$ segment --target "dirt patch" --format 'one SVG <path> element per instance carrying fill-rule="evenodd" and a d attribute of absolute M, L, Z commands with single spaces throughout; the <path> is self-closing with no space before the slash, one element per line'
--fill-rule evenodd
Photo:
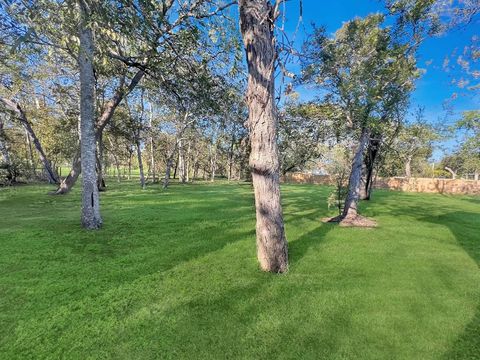
<path fill-rule="evenodd" d="M 323 218 L 321 221 L 325 223 L 336 223 L 340 225 L 338 226 L 345 227 L 361 227 L 372 228 L 377 227 L 377 223 L 375 220 L 358 215 L 357 216 L 351 217 L 342 218 L 341 216 L 337 216 L 332 218 Z"/>

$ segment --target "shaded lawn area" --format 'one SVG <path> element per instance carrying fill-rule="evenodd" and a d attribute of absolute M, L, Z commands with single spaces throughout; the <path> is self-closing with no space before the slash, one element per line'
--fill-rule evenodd
<path fill-rule="evenodd" d="M 259 272 L 256 260 L 252 187 L 247 184 L 213 184 L 175 185 L 165 192 L 157 184 L 142 192 L 135 184 L 110 182 L 109 191 L 101 194 L 104 227 L 100 231 L 88 232 L 79 227 L 79 189 L 64 197 L 47 196 L 48 186 L 25 186 L 0 190 L 0 359 L 47 358 L 88 359 L 227 359 L 474 359 L 480 357 L 480 198 L 376 191 L 372 203 L 362 203 L 363 214 L 376 218 L 380 226 L 375 229 L 340 228 L 333 224 L 322 224 L 319 219 L 335 214 L 326 210 L 327 187 L 304 185 L 285 185 L 282 190 L 290 257 L 290 271 L 285 276 Z"/>

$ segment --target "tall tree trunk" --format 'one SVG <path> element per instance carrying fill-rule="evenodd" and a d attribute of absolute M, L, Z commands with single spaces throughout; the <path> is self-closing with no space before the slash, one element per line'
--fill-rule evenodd
<path fill-rule="evenodd" d="M 103 131 L 99 131 L 96 135 L 97 135 L 98 150 L 97 155 L 98 153 L 97 160 L 97 167 L 98 169 L 97 174 L 98 176 L 97 183 L 99 191 L 105 191 L 106 187 L 104 177 L 104 156 L 103 135 Z"/>
<path fill-rule="evenodd" d="M 405 174 L 406 178 L 411 178 L 411 163 L 412 159 L 411 156 L 408 156 L 405 165 Z"/>
<path fill-rule="evenodd" d="M 150 135 L 149 139 L 150 149 L 150 165 L 149 163 L 150 170 L 152 177 L 152 182 L 154 183 L 156 182 L 155 155 L 155 151 L 154 140 L 153 135 L 152 128 L 153 110 L 152 105 L 150 102 L 149 119 L 149 125 Z"/>
<path fill-rule="evenodd" d="M 114 158 L 116 168 L 117 178 L 117 182 L 119 183 L 121 182 L 120 165 L 118 159 L 118 158 L 116 155 Z"/>
<path fill-rule="evenodd" d="M 117 182 L 121 182 L 120 166 L 119 162 L 118 157 L 115 152 L 116 147 L 110 137 L 108 137 L 109 142 L 112 150 L 112 155 L 114 159 L 116 169 L 117 177 Z"/>
<path fill-rule="evenodd" d="M 26 142 L 28 152 L 30 169 L 33 175 L 37 174 L 36 173 L 36 167 L 35 160 L 33 154 L 32 144 L 30 136 L 27 130 L 25 128 L 25 132 Z"/>
<path fill-rule="evenodd" d="M 348 191 L 342 216 L 344 218 L 355 218 L 358 214 L 358 204 L 360 196 L 360 190 L 363 160 L 365 148 L 367 145 L 369 138 L 369 131 L 367 128 L 363 128 L 361 134 L 358 146 L 356 150 L 354 158 L 352 162 L 352 166 L 350 176 L 349 178 Z"/>
<path fill-rule="evenodd" d="M 198 146 L 197 145 L 196 149 L 193 154 L 193 158 L 192 160 L 193 164 L 193 168 L 192 181 L 194 181 L 198 176 L 199 171 L 200 167 L 200 164 L 198 160 L 199 154 Z"/>
<path fill-rule="evenodd" d="M 211 177 L 210 181 L 213 182 L 214 182 L 215 178 L 217 163 L 217 144 L 215 141 L 215 143 L 211 148 L 211 154 L 210 158 L 211 166 Z"/>
<path fill-rule="evenodd" d="M 250 160 L 255 198 L 256 216 L 257 253 L 261 269 L 276 273 L 288 271 L 288 247 L 285 233 L 280 195 L 279 174 L 279 164 L 276 134 L 277 130 L 277 122 L 274 98 L 274 65 L 276 57 L 274 32 L 275 11 L 268 0 L 239 0 L 240 26 L 243 39 L 248 67 L 248 87 L 246 96 L 249 112 L 248 126 L 250 133 L 251 149 Z"/>
<path fill-rule="evenodd" d="M 131 180 L 132 164 L 132 156 L 133 154 L 130 148 L 129 147 L 128 153 L 129 152 L 128 169 L 128 180 Z"/>
<path fill-rule="evenodd" d="M 167 189 L 169 184 L 171 169 L 171 168 L 173 164 L 173 154 L 167 158 L 165 175 L 163 185 L 163 189 Z"/>
<path fill-rule="evenodd" d="M 478 170 L 477 169 L 474 173 L 474 180 L 477 181 L 479 180 L 479 176 L 480 174 Z"/>
<path fill-rule="evenodd" d="M 7 185 L 8 185 L 16 181 L 16 177 L 15 172 L 12 168 L 11 158 L 7 147 L 6 140 L 6 136 L 4 130 L 4 125 L 2 120 L 0 117 L 0 151 L 1 159 L 0 164 L 1 168 L 6 169 L 8 173 L 7 178 Z"/>
<path fill-rule="evenodd" d="M 125 77 L 121 78 L 120 83 L 112 98 L 106 104 L 101 115 L 96 121 L 96 134 L 103 130 L 113 116 L 114 112 L 125 96 L 129 94 L 138 84 L 145 74 L 144 70 L 138 70 L 126 88 L 125 85 Z M 75 157 L 72 168 L 66 179 L 64 179 L 57 190 L 53 194 L 65 194 L 70 191 L 76 182 L 81 171 L 80 164 L 80 158 Z"/>
<path fill-rule="evenodd" d="M 177 175 L 178 165 L 178 155 L 177 157 L 177 161 L 175 162 L 175 166 L 174 170 L 173 179 L 176 179 Z"/>
<path fill-rule="evenodd" d="M 92 30 L 88 23 L 89 11 L 89 7 L 85 0 L 79 0 L 80 15 L 79 32 L 80 43 L 78 59 L 80 74 L 80 111 L 81 117 L 80 121 L 81 137 L 80 145 L 81 151 L 82 187 L 82 224 L 84 228 L 91 229 L 97 229 L 101 227 L 102 221 L 100 214 L 99 197 L 99 193 L 97 184 L 96 163 L 96 145 L 95 122 L 95 81 L 93 65 L 94 46 Z"/>
<path fill-rule="evenodd" d="M 179 138 L 178 143 L 178 158 L 179 178 L 181 183 L 185 183 L 186 181 L 185 161 L 185 155 L 184 151 L 183 140 Z"/>
<path fill-rule="evenodd" d="M 373 179 L 374 171 L 380 148 L 381 142 L 381 138 L 378 134 L 374 134 L 372 138 L 368 141 L 367 153 L 365 159 L 365 179 L 363 183 L 364 186 L 363 191 L 361 198 L 364 200 L 370 200 L 373 184 Z"/>
<path fill-rule="evenodd" d="M 137 157 L 139 166 L 140 178 L 140 184 L 142 189 L 146 189 L 144 171 L 142 157 L 141 146 L 140 141 L 137 133 L 136 139 L 136 143 Z"/>
<path fill-rule="evenodd" d="M 58 184 L 59 180 L 58 176 L 55 171 L 52 167 L 50 162 L 47 157 L 40 142 L 33 129 L 24 111 L 20 105 L 11 100 L 4 98 L 0 98 L 0 102 L 11 111 L 13 111 L 20 122 L 32 140 L 35 147 L 43 164 L 49 183 L 54 184 Z"/>
<path fill-rule="evenodd" d="M 11 165 L 10 155 L 9 154 L 6 143 L 6 136 L 4 130 L 4 124 L 1 118 L 0 119 L 0 153 L 2 156 L 2 162 L 9 166 Z"/>
<path fill-rule="evenodd" d="M 190 180 L 190 166 L 191 160 L 190 162 L 191 152 L 191 142 L 189 139 L 188 143 L 187 154 L 186 158 L 185 171 L 186 182 L 188 183 Z"/>
<path fill-rule="evenodd" d="M 228 181 L 231 181 L 232 179 L 233 162 L 233 158 L 235 141 L 235 137 L 232 137 L 232 139 L 229 150 L 228 157 Z"/>

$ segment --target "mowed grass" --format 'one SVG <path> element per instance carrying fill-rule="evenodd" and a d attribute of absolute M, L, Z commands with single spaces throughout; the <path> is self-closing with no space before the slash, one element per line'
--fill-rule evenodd
<path fill-rule="evenodd" d="M 480 198 L 376 191 L 372 202 L 362 204 L 363 213 L 378 220 L 379 227 L 375 229 L 342 228 L 320 222 L 321 218 L 334 214 L 326 209 L 327 187 L 285 184 L 282 189 L 286 227 L 290 253 L 290 271 L 283 275 L 262 273 L 256 264 L 253 196 L 250 184 L 174 184 L 165 192 L 157 184 L 143 191 L 134 183 L 111 183 L 108 190 L 100 196 L 105 227 L 98 231 L 88 232 L 80 228 L 79 188 L 66 197 L 47 196 L 48 186 L 24 186 L 0 190 L 0 359 L 312 359 L 480 359 Z"/>

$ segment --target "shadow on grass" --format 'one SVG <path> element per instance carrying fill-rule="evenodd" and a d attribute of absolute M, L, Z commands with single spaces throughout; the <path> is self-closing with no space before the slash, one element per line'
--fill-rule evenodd
<path fill-rule="evenodd" d="M 413 217 L 418 221 L 443 226 L 448 228 L 458 244 L 480 268 L 480 238 L 479 225 L 480 217 L 479 213 L 463 211 L 456 207 L 452 208 L 443 207 L 440 199 L 437 206 L 432 208 L 432 203 L 421 199 L 411 194 L 403 194 L 399 196 L 413 197 L 406 203 L 409 205 L 403 205 L 399 202 L 385 204 L 385 210 L 390 214 L 396 216 L 406 216 Z M 463 331 L 452 344 L 449 351 L 444 355 L 444 359 L 480 359 L 480 301 L 478 301 L 475 314 L 471 320 L 465 327 Z M 457 198 L 458 201 L 476 204 L 480 204 L 480 199 L 474 198 Z"/>
<path fill-rule="evenodd" d="M 295 266 L 299 262 L 300 262 L 310 249 L 323 243 L 325 240 L 327 233 L 332 230 L 335 224 L 322 224 L 311 231 L 304 234 L 296 240 L 289 243 L 289 264 Z"/>
<path fill-rule="evenodd" d="M 480 215 L 466 212 L 456 211 L 437 218 L 435 223 L 447 226 L 455 237 L 457 242 L 474 261 L 480 268 L 480 234 L 474 232 L 474 230 L 470 231 L 470 234 L 476 234 L 476 236 L 469 236 L 465 230 L 472 224 L 478 223 Z M 476 312 L 471 321 L 465 327 L 464 331 L 456 340 L 453 344 L 450 351 L 443 357 L 446 359 L 480 359 L 480 301 L 477 305 Z"/>
<path fill-rule="evenodd" d="M 388 198 L 387 193 L 379 192 L 377 206 L 381 207 L 383 214 L 387 213 L 396 217 L 412 217 L 421 222 L 444 226 L 448 228 L 458 244 L 480 268 L 480 236 L 479 227 L 480 217 L 479 213 L 462 211 L 461 206 L 452 208 L 443 205 L 442 198 L 454 198 L 458 201 L 480 205 L 480 198 L 472 197 L 463 197 L 433 194 L 398 193 L 395 200 Z M 451 346 L 450 350 L 444 355 L 444 359 L 480 359 L 480 301 L 478 301 L 474 316 Z M 361 203 L 367 211 L 376 212 L 374 203 L 365 202 Z M 435 197 L 436 206 L 432 207 L 432 200 L 428 201 L 424 197 Z"/>

